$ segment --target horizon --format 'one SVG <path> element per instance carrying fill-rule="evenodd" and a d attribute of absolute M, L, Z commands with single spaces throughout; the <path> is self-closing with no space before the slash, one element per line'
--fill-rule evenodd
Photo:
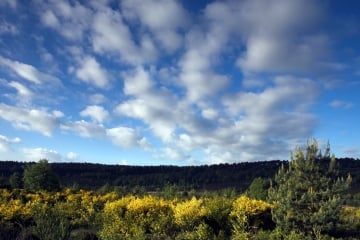
<path fill-rule="evenodd" d="M 345 4 L 338 1 L 285 0 L 201 1 L 170 0 L 76 1 L 5 0 L 0 3 L 0 159 L 31 161 L 36 162 L 43 158 L 53 162 L 97 163 L 111 165 L 150 166 L 188 166 L 246 162 L 269 161 L 273 159 L 290 159 L 290 153 L 297 147 L 303 147 L 309 139 L 317 139 L 320 149 L 324 149 L 328 141 L 336 158 L 360 158 L 360 109 L 359 105 L 360 79 L 360 1 L 349 1 Z"/>

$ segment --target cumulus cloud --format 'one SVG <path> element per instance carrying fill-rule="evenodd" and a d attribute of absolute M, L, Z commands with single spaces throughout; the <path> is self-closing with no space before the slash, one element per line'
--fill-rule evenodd
<path fill-rule="evenodd" d="M 287 75 L 274 78 L 271 86 L 264 88 L 261 92 L 242 91 L 224 96 L 215 108 L 210 102 L 203 101 L 193 105 L 186 101 L 181 101 L 164 88 L 157 88 L 150 72 L 142 68 L 138 68 L 124 75 L 124 93 L 131 98 L 119 104 L 114 111 L 118 114 L 141 120 L 150 127 L 153 133 L 161 139 L 165 145 L 162 152 L 162 157 L 178 159 L 182 156 L 190 162 L 190 158 L 186 157 L 201 149 L 204 153 L 204 159 L 212 163 L 217 163 L 229 161 L 248 161 L 270 159 L 279 155 L 288 156 L 289 150 L 300 139 L 306 138 L 312 134 L 317 124 L 316 117 L 307 112 L 318 96 L 319 88 L 315 82 L 309 79 L 292 77 Z"/>
<path fill-rule="evenodd" d="M 108 86 L 109 82 L 109 78 L 107 72 L 100 65 L 96 60 L 95 58 L 91 57 L 86 57 L 82 62 L 80 68 L 76 71 L 76 75 L 77 77 L 85 82 L 89 83 L 101 88 L 105 88 Z"/>
<path fill-rule="evenodd" d="M 158 1 L 152 0 L 148 1 L 140 0 L 127 0 L 121 2 L 125 19 L 131 20 L 138 19 L 140 23 L 147 27 L 155 38 L 165 50 L 172 52 L 178 49 L 182 45 L 183 37 L 180 32 L 186 24 L 188 17 L 186 12 L 179 2 L 172 0 L 162 0 Z"/>
<path fill-rule="evenodd" d="M 301 139 L 311 136 L 317 125 L 316 117 L 309 110 L 318 97 L 320 89 L 314 80 L 300 76 L 326 68 L 339 69 L 339 65 L 328 60 L 331 43 L 327 34 L 318 28 L 324 15 L 317 2 L 309 0 L 275 0 L 211 1 L 196 16 L 184 9 L 181 2 L 173 0 L 124 0 L 115 5 L 107 1 L 56 1 L 40 2 L 37 13 L 43 25 L 59 34 L 72 46 L 65 46 L 60 55 L 48 48 L 48 59 L 65 58 L 64 66 L 68 71 L 63 76 L 69 73 L 91 86 L 83 91 L 88 100 L 77 116 L 67 116 L 66 120 L 58 121 L 65 116 L 62 112 L 31 108 L 27 109 L 0 104 L 0 117 L 12 123 L 15 127 L 39 132 L 49 136 L 57 126 L 65 132 L 88 138 L 103 138 L 122 148 L 140 147 L 146 149 L 151 148 L 148 140 L 155 136 L 161 141 L 159 148 L 153 151 L 159 158 L 192 161 L 196 158 L 202 163 L 215 163 L 272 159 L 281 156 L 288 157 L 289 149 Z M 6 86 L 17 92 L 17 96 L 24 99 L 33 99 L 40 86 L 60 80 L 28 64 L 0 56 L 0 66 L 8 72 L 10 81 L 4 80 Z M 334 108 L 351 108 L 352 103 L 335 99 L 328 105 Z M 35 153 L 56 154 L 50 150 L 39 148 L 30 150 Z M 0 28 L 0 32 L 13 32 L 11 24 Z M 111 106 L 118 119 L 102 106 Z M 70 152 L 64 159 L 75 159 L 77 154 Z M 3 140 L 4 149 L 9 141 Z M 133 127 L 140 122 L 140 128 Z"/>
<path fill-rule="evenodd" d="M 95 137 L 100 138 L 105 136 L 106 135 L 106 131 L 103 125 L 102 125 L 95 123 L 87 122 L 83 120 L 79 121 L 73 121 L 62 123 L 60 126 L 61 129 L 75 133 L 81 136 L 81 137 L 90 138 Z"/>
<path fill-rule="evenodd" d="M 229 162 L 238 161 L 248 161 L 273 159 L 280 156 L 287 158 L 290 150 L 295 145 L 301 140 L 305 139 L 312 134 L 317 125 L 317 121 L 315 116 L 307 112 L 316 99 L 319 93 L 316 83 L 308 79 L 304 79 L 287 76 L 283 76 L 274 78 L 272 87 L 265 88 L 262 92 L 240 92 L 233 96 L 224 97 L 223 102 L 226 111 L 222 113 L 222 116 L 215 119 L 209 123 L 208 121 L 215 112 L 210 111 L 206 114 L 202 113 L 202 117 L 195 114 L 190 118 L 185 119 L 179 118 L 177 124 L 187 133 L 182 133 L 173 138 L 175 145 L 184 151 L 196 151 L 196 149 L 203 149 L 205 154 L 203 159 L 211 163 Z M 186 116 L 191 116 L 188 112 Z"/>
<path fill-rule="evenodd" d="M 124 91 L 126 95 L 133 96 L 133 99 L 128 100 L 118 105 L 115 110 L 117 114 L 139 119 L 150 125 L 150 126 L 154 133 L 165 141 L 171 140 L 172 134 L 176 130 L 176 125 L 174 117 L 174 110 L 177 104 L 174 96 L 170 92 L 165 89 L 158 89 L 154 87 L 154 82 L 149 73 L 142 68 L 138 68 L 134 71 L 124 75 Z"/>
<path fill-rule="evenodd" d="M 60 24 L 58 19 L 52 10 L 46 10 L 41 17 L 42 21 L 43 22 L 45 26 L 47 26 L 55 28 L 59 26 Z"/>
<path fill-rule="evenodd" d="M 218 62 L 217 60 L 221 53 L 223 53 L 224 47 L 227 43 L 229 36 L 229 34 L 221 29 L 211 24 L 208 31 L 201 29 L 196 28 L 189 32 L 186 41 L 186 51 L 179 62 L 180 71 L 179 78 L 182 85 L 186 88 L 188 101 L 195 102 L 207 97 L 212 97 L 219 92 L 227 87 L 230 82 L 228 76 L 217 73 L 213 70 L 217 67 Z"/>
<path fill-rule="evenodd" d="M 173 119 L 173 114 L 169 110 L 165 103 L 159 106 L 153 103 L 149 103 L 149 102 L 143 99 L 133 99 L 120 104 L 116 107 L 115 111 L 118 115 L 122 115 L 142 120 L 144 122 L 149 125 L 154 134 L 159 137 L 164 141 L 168 141 L 172 139 L 173 133 L 176 128 L 176 123 L 170 119 Z"/>
<path fill-rule="evenodd" d="M 46 110 L 32 109 L 28 109 L 17 107 L 10 106 L 2 103 L 0 103 L 0 118 L 10 122 L 15 128 L 24 129 L 26 130 L 39 132 L 46 136 L 51 136 L 54 129 L 58 124 L 58 118 L 61 117 L 61 111 L 55 111 L 49 114 Z"/>
<path fill-rule="evenodd" d="M 178 161 L 183 161 L 184 159 L 188 161 L 190 161 L 190 156 L 184 155 L 186 154 L 182 151 L 173 147 L 166 147 L 162 149 L 162 151 L 161 158 L 166 159 L 170 159 Z"/>
<path fill-rule="evenodd" d="M 97 12 L 94 17 L 94 22 L 92 28 L 92 45 L 94 50 L 98 53 L 102 53 L 120 56 L 123 61 L 130 64 L 137 64 L 150 61 L 156 57 L 157 53 L 155 46 L 150 37 L 146 35 L 141 35 L 141 38 L 138 40 L 139 44 L 135 44 L 132 34 L 128 26 L 124 23 L 122 14 L 109 8 L 105 8 L 102 10 Z"/>
<path fill-rule="evenodd" d="M 275 86 L 266 89 L 260 93 L 247 92 L 239 93 L 236 97 L 230 98 L 224 100 L 224 105 L 228 107 L 229 113 L 234 116 L 239 116 L 241 119 L 235 122 L 237 128 L 242 134 L 244 138 L 248 138 L 256 144 L 265 137 L 276 139 L 287 139 L 289 140 L 309 136 L 312 132 L 316 125 L 316 120 L 314 116 L 306 112 L 318 95 L 318 88 L 313 81 L 306 79 L 300 79 L 287 76 L 278 77 L 274 80 Z"/>
<path fill-rule="evenodd" d="M 15 81 L 12 81 L 7 85 L 17 90 L 18 95 L 17 98 L 19 102 L 27 102 L 31 100 L 33 96 L 33 92 L 28 88 L 24 85 L 20 83 Z"/>
<path fill-rule="evenodd" d="M 210 62 L 211 57 L 212 57 L 210 53 L 201 51 L 204 48 L 198 48 L 196 49 L 190 49 L 184 56 L 180 64 L 181 68 L 180 79 L 182 83 L 185 87 L 187 91 L 188 100 L 192 102 L 196 102 L 203 99 L 203 98 L 210 97 L 222 90 L 228 85 L 229 81 L 228 77 L 220 74 L 215 73 L 211 68 L 212 66 Z"/>
<path fill-rule="evenodd" d="M 109 118 L 109 114 L 107 110 L 105 110 L 102 106 L 92 105 L 91 106 L 87 106 L 84 110 L 80 112 L 80 115 L 84 117 L 89 117 L 95 121 L 101 123 L 107 119 Z"/>
<path fill-rule="evenodd" d="M 90 28 L 91 20 L 92 10 L 78 2 L 73 2 L 72 4 L 66 1 L 51 1 L 49 2 L 41 2 L 39 7 L 42 9 L 39 13 L 41 21 L 45 26 L 55 29 L 60 34 L 64 37 L 69 40 L 76 41 L 82 40 L 86 31 Z"/>
<path fill-rule="evenodd" d="M 146 139 L 145 138 L 140 136 L 134 129 L 126 127 L 114 127 L 116 128 L 107 129 L 106 132 L 107 135 L 111 140 L 114 144 L 123 147 L 139 147 L 148 148 L 148 144 Z"/>
<path fill-rule="evenodd" d="M 22 151 L 26 161 L 38 161 L 42 159 L 46 159 L 50 162 L 60 162 L 62 159 L 62 157 L 60 153 L 54 150 L 38 147 L 40 148 L 24 148 Z"/>
<path fill-rule="evenodd" d="M 34 66 L 16 61 L 11 60 L 0 56 L 0 65 L 7 67 L 10 70 L 15 73 L 22 78 L 36 84 L 40 84 L 47 83 L 55 85 L 55 84 L 59 85 L 61 81 L 57 78 L 53 76 L 46 73 L 44 73 L 35 68 Z"/>
<path fill-rule="evenodd" d="M 21 139 L 17 137 L 12 139 L 9 139 L 9 138 L 5 136 L 0 134 L 0 153 L 3 152 L 1 153 L 7 152 L 11 150 L 11 145 L 15 143 L 20 143 L 21 141 Z"/>
<path fill-rule="evenodd" d="M 243 1 L 240 13 L 241 21 L 239 21 L 245 43 L 246 50 L 239 58 L 237 62 L 239 66 L 245 71 L 256 72 L 262 71 L 275 72 L 289 71 L 298 72 L 308 72 L 320 68 L 327 56 L 328 52 L 329 41 L 328 37 L 321 32 L 314 31 L 320 20 L 323 15 L 321 8 L 314 1 L 272 1 L 256 0 L 254 1 Z"/>

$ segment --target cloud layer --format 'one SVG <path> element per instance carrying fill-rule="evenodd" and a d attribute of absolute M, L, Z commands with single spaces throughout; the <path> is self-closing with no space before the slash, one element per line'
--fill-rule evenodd
<path fill-rule="evenodd" d="M 327 7 L 310 0 L 254 0 L 236 1 L 232 0 L 208 2 L 199 10 L 186 9 L 182 1 L 168 0 L 126 0 L 122 1 L 38 1 L 29 5 L 33 10 L 33 16 L 41 25 L 28 35 L 42 56 L 22 59 L 5 53 L 0 57 L 0 84 L 8 89 L 0 103 L 0 118 L 10 123 L 15 128 L 58 138 L 62 135 L 72 134 L 77 137 L 106 141 L 122 149 L 136 148 L 146 151 L 153 159 L 170 160 L 179 163 L 212 163 L 265 160 L 277 158 L 287 158 L 291 148 L 313 135 L 318 125 L 318 116 L 312 111 L 324 89 L 324 78 L 338 71 L 340 65 L 332 59 L 330 33 L 323 27 L 326 19 Z M 46 156 L 56 160 L 77 158 L 77 154 L 69 150 L 67 154 L 40 147 L 25 149 L 24 153 L 31 157 Z M 26 25 L 16 25 L 5 19 L 6 25 L 0 28 L 0 36 L 16 36 Z M 349 109 L 354 106 L 350 100 L 331 99 L 326 106 L 333 108 Z M 0 135 L 0 151 L 7 151 L 16 140 Z M 1 8 L 17 9 L 15 5 L 3 4 Z"/>

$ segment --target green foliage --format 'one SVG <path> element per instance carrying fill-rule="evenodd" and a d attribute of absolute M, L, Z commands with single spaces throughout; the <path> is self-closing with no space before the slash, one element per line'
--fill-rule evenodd
<path fill-rule="evenodd" d="M 231 234 L 231 223 L 229 218 L 233 203 L 234 199 L 229 197 L 221 196 L 213 196 L 213 197 L 206 199 L 206 203 L 207 213 L 205 217 L 205 222 L 211 229 L 214 235 L 220 239 L 225 238 L 223 237 Z"/>
<path fill-rule="evenodd" d="M 44 160 L 40 160 L 37 164 L 27 166 L 24 172 L 23 180 L 25 189 L 32 191 L 46 190 L 47 191 L 56 191 L 60 189 L 60 186 L 59 181 L 53 172 L 47 160 L 43 159 Z"/>
<path fill-rule="evenodd" d="M 248 226 L 248 218 L 245 212 L 246 211 L 236 211 L 236 212 L 232 214 L 231 223 L 232 221 L 233 233 L 231 239 L 234 240 L 245 240 L 249 239 L 249 234 L 247 230 Z"/>
<path fill-rule="evenodd" d="M 40 204 L 33 207 L 33 219 L 35 223 L 33 230 L 36 236 L 38 236 L 42 240 L 66 240 L 70 238 L 71 228 L 70 221 L 67 217 L 63 209 L 62 203 L 57 203 L 54 205 Z"/>
<path fill-rule="evenodd" d="M 301 149 L 296 149 L 295 156 L 291 156 L 291 161 L 287 170 L 283 165 L 275 176 L 275 183 L 269 191 L 269 200 L 273 201 L 276 205 L 272 210 L 272 216 L 278 227 L 285 233 L 290 233 L 293 231 L 299 231 L 314 238 L 321 233 L 331 231 L 339 221 L 339 214 L 344 201 L 343 196 L 350 183 L 350 178 L 345 180 L 341 178 L 337 177 L 337 164 L 334 157 L 330 157 L 330 149 L 328 145 L 324 155 L 320 153 L 317 142 L 315 140 L 307 145 L 305 154 Z"/>
<path fill-rule="evenodd" d="M 247 195 L 251 198 L 261 200 L 267 200 L 268 190 L 270 186 L 270 180 L 261 178 L 262 177 L 257 177 L 259 178 L 255 178 L 250 185 L 247 191 Z"/>
<path fill-rule="evenodd" d="M 22 188 L 23 183 L 22 181 L 22 177 L 20 173 L 16 172 L 12 174 L 9 179 L 9 183 L 12 189 L 18 188 L 16 189 Z"/>

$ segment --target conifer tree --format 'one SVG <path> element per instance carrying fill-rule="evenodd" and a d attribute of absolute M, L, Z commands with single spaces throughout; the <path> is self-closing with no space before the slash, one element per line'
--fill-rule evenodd
<path fill-rule="evenodd" d="M 338 170 L 336 160 L 334 156 L 330 157 L 330 148 L 329 143 L 323 155 L 319 149 L 316 140 L 311 141 L 313 142 L 308 142 L 305 153 L 300 148 L 296 149 L 295 154 L 291 156 L 291 160 L 288 168 L 281 167 L 275 177 L 275 181 L 273 185 L 269 190 L 269 200 L 276 204 L 272 211 L 273 220 L 284 233 L 289 233 L 292 231 L 300 231 L 313 238 L 317 238 L 323 233 L 328 232 L 334 228 L 339 219 L 339 213 L 344 202 L 344 194 L 348 188 L 351 181 L 351 176 L 345 179 L 338 176 Z"/>
<path fill-rule="evenodd" d="M 42 190 L 51 191 L 55 191 L 59 190 L 60 186 L 59 181 L 55 174 L 53 173 L 50 165 L 46 159 L 41 159 L 38 163 L 29 166 L 25 169 L 23 179 L 24 184 L 24 188 L 31 191 L 37 191 Z"/>
<path fill-rule="evenodd" d="M 254 179 L 250 185 L 247 191 L 247 195 L 251 198 L 259 200 L 266 200 L 269 187 L 270 187 L 270 180 L 259 177 L 258 177 Z"/>

